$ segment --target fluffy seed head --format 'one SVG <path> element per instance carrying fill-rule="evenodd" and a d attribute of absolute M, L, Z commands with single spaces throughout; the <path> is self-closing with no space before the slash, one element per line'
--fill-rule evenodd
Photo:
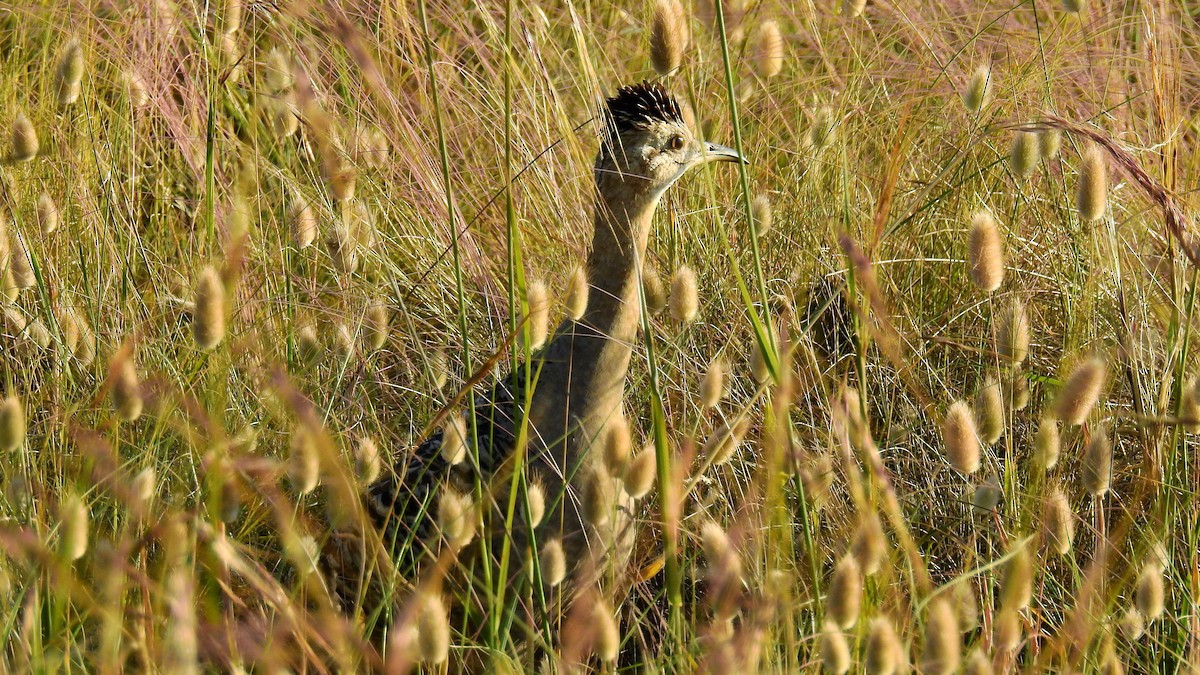
<path fill-rule="evenodd" d="M 977 394 L 975 402 L 975 412 L 978 425 L 978 431 L 982 440 L 989 445 L 997 442 L 1003 434 L 1005 427 L 1005 415 L 1002 391 L 999 381 L 994 378 L 989 378 L 982 388 Z"/>
<path fill-rule="evenodd" d="M 892 675 L 897 672 L 905 660 L 902 645 L 891 620 L 885 617 L 881 616 L 874 619 L 871 624 L 866 647 L 864 669 L 868 675 Z"/>
<path fill-rule="evenodd" d="M 376 443 L 372 438 L 363 436 L 357 444 L 354 453 L 356 474 L 362 484 L 372 484 L 377 478 L 381 468 L 380 454 Z"/>
<path fill-rule="evenodd" d="M 267 57 L 263 75 L 269 92 L 277 94 L 289 89 L 293 83 L 293 75 L 291 57 L 283 48 L 277 46 L 271 49 Z"/>
<path fill-rule="evenodd" d="M 1103 497 L 1109 489 L 1111 483 L 1112 461 L 1112 447 L 1105 429 L 1097 427 L 1086 447 L 1080 473 L 1080 481 L 1087 493 L 1097 498 Z"/>
<path fill-rule="evenodd" d="M 872 510 L 864 514 L 860 520 L 851 547 L 852 553 L 864 575 L 870 576 L 879 571 L 881 563 L 887 551 L 887 540 L 878 517 Z"/>
<path fill-rule="evenodd" d="M 465 419 L 460 415 L 454 414 L 447 419 L 443 430 L 443 435 L 440 449 L 443 459 L 452 466 L 460 463 L 465 459 L 467 450 L 468 430 Z"/>
<path fill-rule="evenodd" d="M 820 653 L 824 672 L 834 675 L 841 675 L 849 670 L 851 663 L 851 656 L 848 644 L 844 634 L 837 626 L 830 622 L 825 622 L 820 638 Z"/>
<path fill-rule="evenodd" d="M 78 99 L 81 89 L 81 82 L 84 70 L 84 57 L 82 49 L 78 42 L 71 41 L 64 49 L 56 70 L 55 77 L 56 95 L 59 105 L 64 106 L 72 104 Z"/>
<path fill-rule="evenodd" d="M 754 197 L 751 203 L 752 214 L 757 230 L 759 236 L 767 234 L 771 229 L 773 225 L 773 212 L 770 199 L 767 194 L 760 193 Z"/>
<path fill-rule="evenodd" d="M 546 284 L 539 280 L 529 281 L 526 290 L 526 301 L 528 308 L 527 318 L 530 349 L 536 350 L 545 345 L 549 332 L 549 293 Z"/>
<path fill-rule="evenodd" d="M 296 197 L 289 209 L 289 221 L 293 245 L 298 249 L 303 249 L 311 246 L 317 237 L 318 229 L 316 214 L 305 200 Z"/>
<path fill-rule="evenodd" d="M 1009 162 L 1010 170 L 1020 181 L 1029 178 L 1037 168 L 1040 159 L 1039 144 L 1039 135 L 1035 132 L 1019 131 L 1015 133 L 1010 147 Z"/>
<path fill-rule="evenodd" d="M 923 671 L 932 675 L 949 675 L 957 670 L 961 657 L 961 636 L 955 612 L 947 600 L 939 597 L 930 602 L 927 610 L 921 663 Z"/>
<path fill-rule="evenodd" d="M 89 535 L 89 513 L 87 507 L 79 496 L 72 493 L 65 496 L 60 506 L 61 531 L 60 538 L 61 553 L 67 561 L 74 561 L 80 559 L 87 552 Z"/>
<path fill-rule="evenodd" d="M 126 95 L 132 107 L 136 109 L 144 107 L 149 101 L 149 94 L 144 81 L 141 76 L 134 72 L 126 72 L 122 77 Z"/>
<path fill-rule="evenodd" d="M 544 518 L 546 506 L 544 489 L 540 483 L 533 482 L 528 485 L 526 492 L 526 496 L 528 505 L 528 515 L 529 521 L 532 527 L 536 528 Z"/>
<path fill-rule="evenodd" d="M 963 632 L 970 631 L 979 626 L 979 611 L 975 587 L 969 580 L 958 584 L 953 587 L 953 601 L 959 628 Z"/>
<path fill-rule="evenodd" d="M 206 266 L 200 274 L 195 288 L 192 333 L 200 349 L 207 351 L 216 347 L 224 337 L 226 329 L 226 310 L 225 287 L 220 275 L 212 266 Z"/>
<path fill-rule="evenodd" d="M 690 267 L 684 265 L 677 269 L 672 279 L 669 304 L 671 317 L 675 320 L 684 323 L 689 323 L 695 320 L 699 311 L 699 302 L 696 275 Z"/>
<path fill-rule="evenodd" d="M 711 360 L 701 381 L 700 392 L 700 404 L 703 409 L 715 408 L 724 395 L 726 365 L 723 359 L 718 357 Z"/>
<path fill-rule="evenodd" d="M 969 113 L 979 113 L 986 106 L 990 99 L 992 86 L 992 75 L 989 65 L 980 65 L 973 73 L 962 96 L 964 105 Z"/>
<path fill-rule="evenodd" d="M 770 370 L 762 348 L 760 345 L 755 342 L 750 345 L 750 362 L 751 376 L 756 384 L 764 384 L 770 376 Z"/>
<path fill-rule="evenodd" d="M 1003 492 L 1000 486 L 994 478 L 989 477 L 975 488 L 972 498 L 972 509 L 978 516 L 986 518 L 995 512 L 1003 496 Z"/>
<path fill-rule="evenodd" d="M 604 435 L 603 454 L 602 459 L 605 467 L 609 474 L 615 476 L 621 475 L 630 458 L 632 451 L 632 436 L 629 425 L 624 416 L 613 419 L 607 427 Z"/>
<path fill-rule="evenodd" d="M 416 600 L 415 619 L 417 634 L 416 644 L 418 660 L 425 663 L 439 664 L 447 661 L 450 639 L 450 629 L 448 613 L 441 597 L 431 592 L 422 592 Z"/>
<path fill-rule="evenodd" d="M 707 563 L 708 575 L 717 585 L 732 583 L 741 579 L 742 570 L 740 557 L 724 529 L 712 521 L 706 521 L 701 527 L 700 534 L 702 546 Z"/>
<path fill-rule="evenodd" d="M 1080 425 L 1084 423 L 1098 399 L 1104 388 L 1107 375 L 1107 365 L 1102 358 L 1095 356 L 1082 362 L 1072 371 L 1057 398 L 1055 408 L 1057 416 L 1063 423 L 1071 425 Z"/>
<path fill-rule="evenodd" d="M 388 308 L 382 302 L 375 302 L 367 307 L 364 317 L 364 333 L 367 340 L 367 346 L 370 351 L 377 351 L 385 345 L 389 336 L 390 322 L 390 314 Z"/>
<path fill-rule="evenodd" d="M 978 646 L 969 654 L 964 669 L 964 675 L 991 675 L 993 671 L 991 660 L 987 656 Z"/>
<path fill-rule="evenodd" d="M 993 621 L 993 643 L 999 652 L 1013 652 L 1019 645 L 1022 638 L 1022 628 L 1020 616 L 1017 610 L 1008 608 L 1001 608 L 995 615 Z"/>
<path fill-rule="evenodd" d="M 42 192 L 38 199 L 36 211 L 38 226 L 41 232 L 46 235 L 51 234 L 58 229 L 60 217 L 58 208 L 53 199 L 48 192 Z"/>
<path fill-rule="evenodd" d="M 1079 13 L 1083 11 L 1086 5 L 1086 0 L 1062 0 L 1062 6 L 1064 11 L 1068 13 Z"/>
<path fill-rule="evenodd" d="M 1046 129 L 1038 132 L 1039 155 L 1041 159 L 1046 160 L 1053 159 L 1060 151 L 1062 138 L 1061 131 L 1057 129 Z"/>
<path fill-rule="evenodd" d="M 0 401 L 0 450 L 10 451 L 20 447 L 24 442 L 26 431 L 25 410 L 20 398 L 14 395 L 9 395 Z"/>
<path fill-rule="evenodd" d="M 679 0 L 657 0 L 654 11 L 651 41 L 651 58 L 654 68 L 659 75 L 667 75 L 679 67 L 689 40 L 687 15 Z"/>
<path fill-rule="evenodd" d="M 38 154 L 39 144 L 37 133 L 32 123 L 23 111 L 17 115 L 13 123 L 11 135 L 11 158 L 15 161 L 21 162 L 31 160 Z"/>
<path fill-rule="evenodd" d="M 1144 564 L 1138 577 L 1135 589 L 1134 598 L 1137 609 L 1146 620 L 1153 621 L 1160 617 L 1164 610 L 1165 601 L 1164 572 L 1156 561 L 1151 561 Z"/>
<path fill-rule="evenodd" d="M 1200 432 L 1200 378 L 1193 376 L 1183 385 L 1180 403 L 1180 415 L 1186 430 L 1193 433 Z"/>
<path fill-rule="evenodd" d="M 445 486 L 440 496 L 438 506 L 438 525 L 443 538 L 452 549 L 458 550 L 469 544 L 474 537 L 475 531 L 475 514 L 470 498 L 455 491 Z"/>
<path fill-rule="evenodd" d="M 1050 417 L 1044 417 L 1041 421 L 1034 442 L 1034 460 L 1036 464 L 1042 471 L 1046 471 L 1054 467 L 1057 463 L 1060 453 L 1061 442 L 1057 420 Z"/>
<path fill-rule="evenodd" d="M 550 587 L 557 587 L 566 577 L 566 563 L 564 551 L 560 539 L 549 539 L 542 547 L 539 553 L 540 572 L 544 583 Z"/>
<path fill-rule="evenodd" d="M 827 498 L 834 479 L 833 459 L 827 454 L 820 454 L 807 466 L 801 467 L 801 476 L 806 496 L 816 504 L 823 504 Z"/>
<path fill-rule="evenodd" d="M 1076 206 L 1082 221 L 1094 222 L 1104 217 L 1107 205 L 1108 175 L 1107 161 L 1104 153 L 1097 145 L 1092 145 L 1084 153 L 1081 159 L 1076 196 Z"/>
<path fill-rule="evenodd" d="M 290 482 L 299 495 L 307 495 L 316 489 L 320 480 L 320 456 L 313 433 L 303 427 L 298 427 L 291 435 L 289 446 L 290 454 L 288 464 L 288 471 Z"/>
<path fill-rule="evenodd" d="M 594 632 L 594 647 L 596 655 L 603 661 L 609 663 L 615 661 L 619 653 L 620 645 L 620 635 L 615 617 L 607 602 L 602 599 L 597 599 L 592 606 L 592 625 Z"/>
<path fill-rule="evenodd" d="M 1027 546 L 1020 545 L 1013 553 L 1005 565 L 1001 590 L 1002 600 L 1002 606 L 1014 610 L 1019 610 L 1028 607 L 1032 596 L 1033 584 L 1033 561 Z"/>
<path fill-rule="evenodd" d="M 843 12 L 848 16 L 852 18 L 861 16 L 864 10 L 865 10 L 866 0 L 846 0 L 843 5 Z"/>
<path fill-rule="evenodd" d="M 646 307 L 652 316 L 662 312 L 667 307 L 667 296 L 665 288 L 660 277 L 655 269 L 650 267 L 645 267 L 642 271 L 642 286 Z"/>
<path fill-rule="evenodd" d="M 997 330 L 997 351 L 1001 358 L 1013 365 L 1020 365 L 1028 357 L 1030 341 L 1030 325 L 1028 316 L 1024 303 L 1019 300 L 1013 300 L 1006 307 Z"/>
<path fill-rule="evenodd" d="M 727 424 L 723 424 L 715 430 L 706 443 L 702 450 L 702 455 L 709 458 L 712 466 L 719 466 L 731 460 L 741 442 L 743 436 L 749 428 L 749 418 L 744 418 L 731 426 Z"/>
<path fill-rule="evenodd" d="M 340 274 L 347 275 L 351 274 L 358 268 L 358 249 L 359 241 L 351 224 L 343 220 L 335 223 L 325 240 L 325 247 L 334 267 Z"/>
<path fill-rule="evenodd" d="M 962 474 L 969 475 L 975 472 L 980 466 L 980 448 L 979 437 L 976 431 L 973 415 L 969 406 L 963 401 L 957 401 L 948 409 L 942 424 L 942 435 L 947 457 L 953 468 Z"/>
<path fill-rule="evenodd" d="M 610 478 L 602 470 L 594 470 L 589 473 L 584 485 L 583 496 L 584 515 L 588 522 L 598 527 L 603 526 L 609 522 L 614 505 L 613 493 Z"/>
<path fill-rule="evenodd" d="M 826 620 L 843 629 L 849 629 L 857 622 L 863 591 L 863 574 L 853 555 L 844 555 L 835 567 L 829 586 L 825 610 Z"/>
<path fill-rule="evenodd" d="M 36 283 L 36 276 L 22 240 L 18 239 L 12 245 L 9 270 L 14 286 L 18 289 L 25 289 L 32 288 Z"/>
<path fill-rule="evenodd" d="M 784 60 L 784 41 L 779 27 L 776 21 L 768 20 L 759 25 L 757 33 L 757 41 L 754 65 L 759 75 L 764 78 L 771 78 L 779 74 L 782 69 Z"/>
<path fill-rule="evenodd" d="M 1002 242 L 996 221 L 989 211 L 982 210 L 973 215 L 969 236 L 969 254 L 970 276 L 975 285 L 986 293 L 992 293 L 1000 287 L 1004 278 L 1004 259 Z"/>
<path fill-rule="evenodd" d="M 1049 549 L 1058 555 L 1065 556 L 1069 554 L 1073 545 L 1074 531 L 1074 516 L 1069 499 L 1063 490 L 1056 486 L 1050 490 L 1046 502 L 1043 515 L 1043 535 Z"/>
<path fill-rule="evenodd" d="M 623 477 L 623 485 L 626 493 L 635 499 L 639 499 L 646 495 L 653 487 L 656 476 L 656 453 L 653 444 L 648 444 L 645 448 L 638 452 L 626 466 Z"/>
<path fill-rule="evenodd" d="M 140 391 L 140 382 L 131 356 L 127 356 L 110 365 L 111 394 L 116 412 L 121 419 L 131 422 L 140 417 L 143 409 L 143 401 Z"/>
<path fill-rule="evenodd" d="M 1145 627 L 1145 619 L 1139 611 L 1133 607 L 1129 607 L 1121 615 L 1117 623 L 1117 629 L 1121 637 L 1130 642 L 1133 642 L 1141 638 L 1144 633 Z"/>
<path fill-rule="evenodd" d="M 570 319 L 577 321 L 581 319 L 586 310 L 588 304 L 590 288 L 587 278 L 585 269 L 581 266 L 577 266 L 569 279 L 565 305 L 565 312 Z"/>

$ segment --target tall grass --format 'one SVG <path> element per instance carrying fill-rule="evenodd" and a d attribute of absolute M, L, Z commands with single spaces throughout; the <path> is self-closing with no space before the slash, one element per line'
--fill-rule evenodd
<path fill-rule="evenodd" d="M 999 672 L 1190 672 L 1200 666 L 1198 464 L 1195 410 L 1197 266 L 1190 223 L 1196 172 L 1196 25 L 1183 5 L 1046 3 L 685 2 L 688 35 L 679 67 L 658 76 L 651 55 L 654 4 L 244 3 L 141 3 L 25 2 L 0 8 L 0 373 L 0 596 L 4 670 L 265 670 L 637 669 L 643 661 L 665 672 L 884 672 L 901 660 L 926 673 L 986 662 Z M 646 298 L 627 402 L 635 457 L 655 457 L 655 493 L 636 503 L 637 542 L 628 569 L 607 569 L 595 586 L 559 585 L 559 543 L 476 536 L 468 548 L 402 540 L 398 557 L 369 525 L 358 498 L 375 451 L 401 467 L 424 436 L 476 402 L 470 392 L 519 367 L 533 380 L 526 290 L 544 279 L 553 317 L 589 242 L 599 105 L 618 85 L 658 77 L 692 107 L 702 138 L 736 146 L 750 166 L 687 176 L 665 196 L 644 272 L 694 271 L 700 302 L 673 318 Z M 503 497 L 485 531 L 511 529 L 539 500 L 518 459 L 504 487 L 476 481 L 459 512 Z M 336 599 L 319 554 L 356 531 L 379 593 Z M 419 577 L 403 571 L 424 544 L 435 549 Z M 988 234 L 971 245 L 974 215 L 989 214 Z M 720 385 L 704 378 L 714 360 L 728 365 Z"/>

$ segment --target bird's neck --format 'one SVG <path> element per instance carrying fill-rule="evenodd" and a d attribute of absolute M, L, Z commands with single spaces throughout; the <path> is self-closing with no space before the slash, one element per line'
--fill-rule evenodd
<path fill-rule="evenodd" d="M 595 231 L 586 269 L 590 288 L 587 309 L 578 321 L 568 319 L 560 324 L 545 352 L 530 417 L 543 444 L 568 464 L 575 464 L 612 418 L 621 415 L 625 381 L 640 320 L 640 272 L 659 194 L 647 194 L 617 177 L 599 179 L 595 212 Z"/>

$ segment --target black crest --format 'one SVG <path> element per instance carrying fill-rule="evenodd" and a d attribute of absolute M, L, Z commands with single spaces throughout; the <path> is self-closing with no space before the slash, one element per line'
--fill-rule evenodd
<path fill-rule="evenodd" d="M 657 83 L 646 81 L 641 83 L 620 88 L 615 96 L 607 100 L 607 107 L 610 123 L 615 132 L 620 133 L 633 128 L 643 128 L 654 122 L 662 122 L 683 123 L 681 108 L 678 103 L 665 87 Z"/>

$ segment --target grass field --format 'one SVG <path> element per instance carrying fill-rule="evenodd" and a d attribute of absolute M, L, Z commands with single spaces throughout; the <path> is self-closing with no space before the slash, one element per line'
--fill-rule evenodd
<path fill-rule="evenodd" d="M 1200 102 L 1199 14 L 1187 3 L 1099 0 L 914 3 L 756 0 L 659 2 L 337 2 L 25 0 L 0 6 L 0 289 L 3 303 L 0 426 L 0 621 L 4 672 L 195 672 L 506 671 L 819 672 L 1200 673 L 1200 403 L 1193 212 Z M 360 485 L 412 449 L 475 381 L 483 384 L 529 353 L 526 292 L 544 282 L 554 323 L 590 241 L 598 112 L 619 85 L 658 79 L 689 105 L 704 138 L 740 148 L 751 166 L 697 169 L 665 195 L 646 260 L 678 305 L 645 322 L 628 390 L 635 447 L 649 446 L 669 480 L 641 500 L 632 570 L 611 570 L 596 587 L 504 594 L 503 576 L 447 549 L 437 570 L 408 580 L 381 562 L 385 599 L 336 607 L 317 561 L 333 527 L 361 525 Z M 672 281 L 686 265 L 698 282 Z"/>

